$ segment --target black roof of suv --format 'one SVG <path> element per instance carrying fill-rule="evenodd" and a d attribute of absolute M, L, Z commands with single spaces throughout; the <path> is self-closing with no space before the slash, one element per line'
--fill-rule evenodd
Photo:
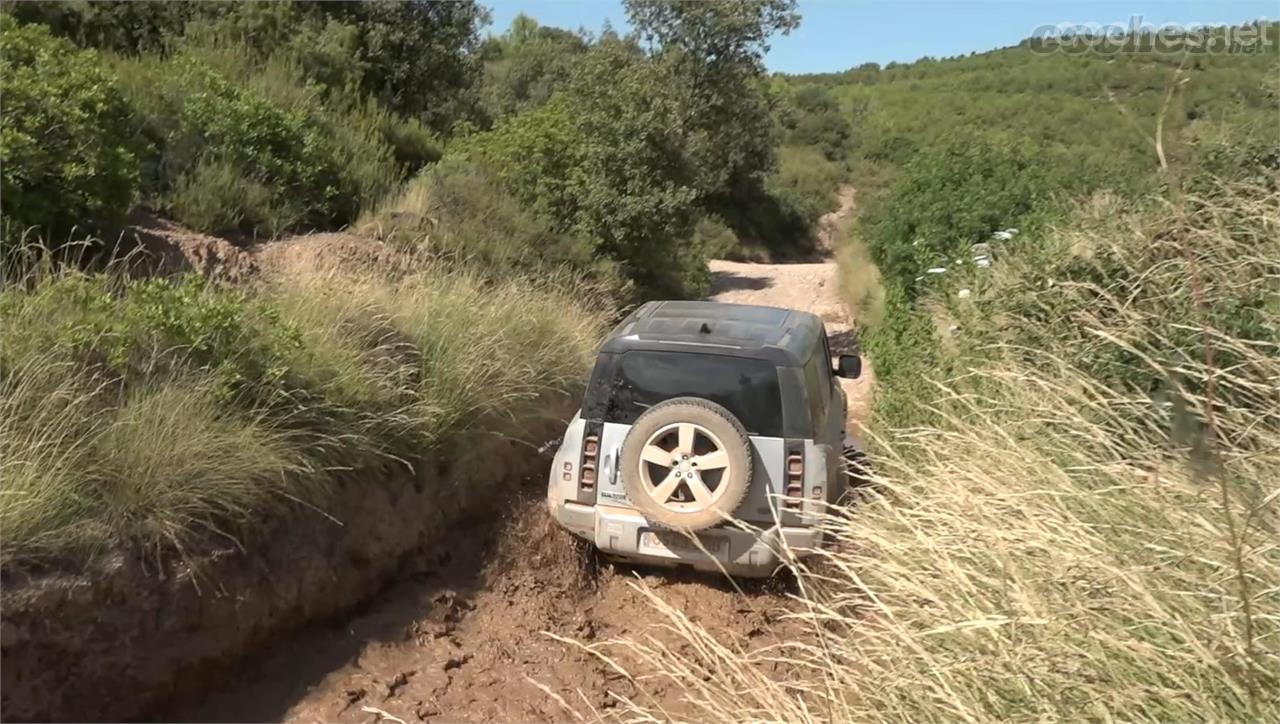
<path fill-rule="evenodd" d="M 644 304 L 619 324 L 609 335 L 602 348 L 601 352 L 620 353 L 633 349 L 668 350 L 695 352 L 697 347 L 715 347 L 702 351 L 767 359 L 780 366 L 802 366 L 808 359 L 823 331 L 822 319 L 810 313 L 764 306 L 698 301 L 659 301 Z"/>

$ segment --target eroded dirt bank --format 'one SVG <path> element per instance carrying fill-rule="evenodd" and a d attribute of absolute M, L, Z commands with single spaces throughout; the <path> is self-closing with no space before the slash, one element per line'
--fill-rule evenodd
<path fill-rule="evenodd" d="M 713 576 L 658 573 L 603 563 L 553 526 L 543 507 L 545 481 L 532 478 L 505 518 L 459 527 L 447 549 L 424 554 L 396 587 L 374 599 L 362 614 L 336 625 L 312 628 L 257 659 L 219 690 L 166 713 L 163 718 L 192 721 L 473 721 L 562 721 L 576 718 L 569 710 L 604 717 L 624 698 L 639 695 L 630 681 L 587 652 L 552 638 L 551 634 L 588 643 L 648 633 L 673 646 L 681 645 L 633 584 L 640 580 L 691 618 L 748 648 L 785 634 L 780 621 L 780 580 L 737 590 Z M 674 682 L 659 680 L 641 698 L 679 716 L 683 691 Z"/>
<path fill-rule="evenodd" d="M 176 697 L 210 688 L 231 665 L 254 660 L 256 651 L 310 621 L 333 619 L 374 595 L 415 565 L 413 554 L 424 551 L 448 554 L 459 531 L 458 520 L 467 515 L 494 515 L 499 490 L 518 489 L 524 480 L 544 476 L 546 463 L 533 444 L 555 436 L 571 405 L 565 400 L 547 401 L 556 412 L 530 424 L 520 439 L 488 436 L 473 439 L 410 472 L 400 463 L 350 474 L 324 512 L 300 509 L 268 529 L 241 538 L 242 547 L 223 540 L 190 552 L 191 560 L 160 562 L 136 552 L 118 552 L 84 570 L 3 571 L 2 692 L 0 703 L 5 720 L 122 720 L 155 714 Z"/>

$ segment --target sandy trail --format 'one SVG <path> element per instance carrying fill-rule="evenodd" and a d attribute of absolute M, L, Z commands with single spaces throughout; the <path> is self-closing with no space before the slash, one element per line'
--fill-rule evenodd
<path fill-rule="evenodd" d="M 715 301 L 762 305 L 810 311 L 823 319 L 835 354 L 860 352 L 850 316 L 840 297 L 837 265 L 834 259 L 828 258 L 821 261 L 808 263 L 766 264 L 743 263 L 720 260 L 711 260 L 712 288 L 709 298 Z M 864 357 L 864 372 L 859 380 L 839 380 L 849 399 L 850 431 L 856 434 L 859 427 L 869 419 L 871 399 L 870 393 L 875 374 Z M 840 206 L 820 220 L 818 234 L 820 248 L 830 251 L 841 224 L 854 210 L 852 187 L 844 186 L 839 192 Z"/>
<path fill-rule="evenodd" d="M 705 626 L 723 640 L 750 650 L 797 634 L 782 617 L 792 602 L 783 595 L 785 580 L 744 583 L 740 589 L 716 575 L 667 572 L 606 563 L 554 526 L 543 509 L 544 479 L 527 479 L 523 490 L 511 491 L 507 518 L 460 525 L 455 540 L 445 549 L 425 551 L 406 565 L 398 583 L 345 620 L 302 630 L 229 678 L 224 685 L 166 711 L 164 719 L 183 721 L 310 721 L 374 723 L 388 721 L 560 721 L 576 719 L 570 708 L 591 720 L 610 716 L 622 697 L 636 697 L 678 719 L 684 708 L 680 683 L 658 678 L 639 693 L 630 681 L 580 649 L 557 641 L 550 634 L 586 643 L 649 635 L 677 649 L 685 645 L 660 625 L 665 621 L 636 587 L 641 582 L 695 622 Z M 809 310 L 824 318 L 836 352 L 856 349 L 849 318 L 839 300 L 835 262 L 761 265 L 714 261 L 711 299 Z M 853 416 L 865 420 L 870 374 L 847 385 Z M 840 208 L 821 222 L 820 241 L 852 210 L 852 190 L 842 190 Z"/>

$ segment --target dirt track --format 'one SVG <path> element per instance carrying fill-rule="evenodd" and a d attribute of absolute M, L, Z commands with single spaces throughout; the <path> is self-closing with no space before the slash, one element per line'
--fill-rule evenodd
<path fill-rule="evenodd" d="M 755 264 L 716 260 L 711 262 L 713 293 L 711 298 L 718 301 L 765 305 L 810 311 L 823 319 L 831 340 L 833 352 L 837 354 L 858 351 L 858 344 L 847 312 L 839 297 L 836 263 L 832 260 L 813 263 L 775 264 Z M 856 433 L 858 424 L 867 420 L 870 413 L 869 391 L 875 377 L 869 365 L 865 365 L 863 377 L 856 381 L 840 380 L 849 399 L 850 431 Z"/>
<path fill-rule="evenodd" d="M 530 479 L 509 519 L 463 527 L 457 546 L 427 554 L 405 574 L 401 582 L 347 622 L 310 629 L 277 647 L 203 700 L 167 713 L 165 719 L 200 721 L 338 721 L 347 722 L 406 721 L 562 721 L 574 718 L 547 690 L 587 716 L 606 716 L 618 702 L 614 695 L 633 697 L 638 693 L 627 680 L 587 653 L 552 639 L 547 632 L 589 643 L 650 632 L 670 642 L 670 634 L 657 629 L 658 619 L 633 584 L 640 579 L 691 618 L 744 645 L 774 642 L 783 632 L 780 622 L 781 582 L 757 584 L 740 593 L 713 576 L 657 574 L 624 566 L 602 565 L 552 526 L 540 505 L 545 481 Z M 660 682 L 650 688 L 651 700 L 678 718 L 681 708 L 680 689 Z"/>
<path fill-rule="evenodd" d="M 426 553 L 405 570 L 400 582 L 347 621 L 309 629 L 283 643 L 204 698 L 165 713 L 167 719 L 209 721 L 496 721 L 558 721 L 607 717 L 620 697 L 638 696 L 632 683 L 584 651 L 553 639 L 548 633 L 586 643 L 649 634 L 676 647 L 680 646 L 635 586 L 639 580 L 691 619 L 747 649 L 772 643 L 790 633 L 781 617 L 789 603 L 780 580 L 747 586 L 741 591 L 714 575 L 665 573 L 604 563 L 555 528 L 542 508 L 545 480 L 534 478 L 513 494 L 510 518 L 461 527 L 455 545 Z M 714 261 L 712 299 L 806 309 L 823 316 L 838 351 L 856 346 L 838 296 L 834 262 L 763 265 Z M 640 696 L 642 702 L 661 707 L 671 718 L 680 718 L 682 690 L 678 684 L 658 678 Z M 864 415 L 867 381 L 848 386 L 854 416 Z M 837 221 L 852 205 L 843 203 Z"/>

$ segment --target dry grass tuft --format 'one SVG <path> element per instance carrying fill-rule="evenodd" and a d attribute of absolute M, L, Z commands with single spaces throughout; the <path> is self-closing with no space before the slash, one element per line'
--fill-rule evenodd
<path fill-rule="evenodd" d="M 429 266 L 393 279 L 316 267 L 269 279 L 248 290 L 229 289 L 193 278 L 129 281 L 110 274 L 48 273 L 0 292 L 5 328 L 0 333 L 0 529 L 4 561 L 58 557 L 87 558 L 109 547 L 132 543 L 153 550 L 183 548 L 201 536 L 235 536 L 240 526 L 260 522 L 297 503 L 323 508 L 328 489 L 342 471 L 394 461 L 411 464 L 467 431 L 503 433 L 538 415 L 548 396 L 575 391 L 586 374 L 609 308 L 573 280 L 492 282 L 465 272 Z"/>

